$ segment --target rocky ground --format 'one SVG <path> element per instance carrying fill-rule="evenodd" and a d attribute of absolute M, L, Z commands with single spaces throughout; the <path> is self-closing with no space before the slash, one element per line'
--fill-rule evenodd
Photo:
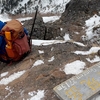
<path fill-rule="evenodd" d="M 26 100 L 29 98 L 30 98 L 28 94 L 29 92 L 34 91 L 41 90 L 45 90 L 45 98 L 42 99 L 45 100 L 59 100 L 55 95 L 53 91 L 53 88 L 57 85 L 66 80 L 72 77 L 74 75 L 67 75 L 62 71 L 60 69 L 64 70 L 64 66 L 67 62 L 68 63 L 72 62 L 76 60 L 80 60 L 86 62 L 87 67 L 90 67 L 94 64 L 89 63 L 85 58 L 89 56 L 87 56 L 77 55 L 73 53 L 76 50 L 87 51 L 91 48 L 89 47 L 82 47 L 76 44 L 69 42 L 65 42 L 67 43 L 55 44 L 47 46 L 42 46 L 36 47 L 38 46 L 33 46 L 32 52 L 26 58 L 19 62 L 13 63 L 13 64 L 9 66 L 5 64 L 2 64 L 0 67 L 1 68 L 0 73 L 9 72 L 7 76 L 3 77 L 5 78 L 10 76 L 11 74 L 16 73 L 24 70 L 25 72 L 21 77 L 17 79 L 6 85 L 4 85 L 0 84 L 0 90 L 1 88 L 0 95 L 0 99 L 2 100 L 3 97 L 3 100 L 24 100 L 22 99 Z M 43 60 L 44 62 L 44 64 L 33 67 L 32 67 L 35 61 L 37 61 L 38 60 Z M 51 57 L 53 57 L 54 55 L 54 61 L 50 62 L 47 61 L 50 60 Z M 44 51 L 44 53 L 43 54 L 39 54 L 38 50 Z M 91 58 L 94 57 L 95 54 L 91 55 L 89 55 Z M 7 87 L 10 87 L 11 90 L 6 90 Z M 53 49 L 52 51 L 50 50 Z"/>
<path fill-rule="evenodd" d="M 3 72 L 7 72 L 9 73 L 5 76 L 3 76 L 3 78 L 9 77 L 11 75 L 18 72 L 24 71 L 24 74 L 20 77 L 17 79 L 13 81 L 8 84 L 2 84 L 2 81 L 0 84 L 0 100 L 29 100 L 29 99 L 31 96 L 27 94 L 32 91 L 44 90 L 45 92 L 45 97 L 41 100 L 59 100 L 55 94 L 54 95 L 53 89 L 55 86 L 68 79 L 75 75 L 71 75 L 73 74 L 66 75 L 63 70 L 65 65 L 76 60 L 80 60 L 85 62 L 86 63 L 86 67 L 84 70 L 89 67 L 90 67 L 96 63 L 91 63 L 86 60 L 86 58 L 88 58 L 93 59 L 97 53 L 98 52 L 88 55 L 78 55 L 73 52 L 77 50 L 82 51 L 89 51 L 89 50 L 92 46 L 96 46 L 99 47 L 99 44 L 95 43 L 90 43 L 89 45 L 87 41 L 83 41 L 81 37 L 85 32 L 85 30 L 81 27 L 84 27 L 84 23 L 87 17 L 86 17 L 83 22 L 83 16 L 77 16 L 81 19 L 79 21 L 75 20 L 71 17 L 71 18 L 69 21 L 67 16 L 68 23 L 66 20 L 66 13 L 72 16 L 70 12 L 68 13 L 69 9 L 71 8 L 74 3 L 73 0 L 72 0 L 71 4 L 65 6 L 69 6 L 68 10 L 67 11 L 67 7 L 64 13 L 62 14 L 61 19 L 53 23 L 43 23 L 42 17 L 38 16 L 35 27 L 35 31 L 32 38 L 39 39 L 58 39 L 63 40 L 63 35 L 64 37 L 65 33 L 69 33 L 72 40 L 68 41 L 64 43 L 59 43 L 45 46 L 41 45 L 42 46 L 36 46 L 34 45 L 33 44 L 31 53 L 25 58 L 22 61 L 18 62 L 14 62 L 12 65 L 8 66 L 7 64 L 1 63 L 0 66 L 0 74 L 5 73 Z M 25 20 L 24 25 L 29 31 L 31 30 L 32 20 L 28 21 L 26 21 Z M 40 65 L 33 67 L 34 63 L 38 60 L 42 60 L 44 63 Z M 77 41 L 85 44 L 85 46 L 81 46 L 73 42 L 73 41 Z M 49 61 L 51 58 L 52 57 L 56 58 L 53 61 L 49 62 Z M 81 3 L 79 7 L 84 4 L 83 0 L 80 0 Z M 84 13 L 84 7 L 82 8 L 83 10 L 82 11 L 85 17 L 85 14 L 87 15 L 87 11 L 86 13 Z M 39 54 L 39 50 L 42 51 L 44 51 L 44 53 Z M 81 34 L 78 34 L 74 35 L 74 32 L 78 32 Z M 62 32 L 60 28 L 64 28 Z M 0 76 L 0 80 L 2 80 L 2 76 L 1 78 Z M 99 2 L 99 0 L 95 0 L 98 2 Z M 88 14 L 89 15 L 90 15 L 90 11 Z M 80 1 L 79 0 L 75 0 L 78 1 Z M 96 1 L 94 0 L 93 0 L 94 2 Z M 91 3 L 93 2 L 91 1 L 90 1 Z"/>

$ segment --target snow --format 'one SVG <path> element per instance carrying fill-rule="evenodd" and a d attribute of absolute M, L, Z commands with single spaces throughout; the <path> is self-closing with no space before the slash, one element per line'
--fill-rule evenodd
<path fill-rule="evenodd" d="M 51 50 L 52 52 L 54 49 L 54 47 L 52 47 Z"/>
<path fill-rule="evenodd" d="M 0 13 L 0 20 L 4 22 L 11 20 L 7 14 L 3 14 L 2 16 Z"/>
<path fill-rule="evenodd" d="M 41 100 L 44 96 L 44 90 L 38 90 L 38 92 L 32 91 L 34 92 L 31 92 L 27 93 L 31 96 L 33 96 L 29 99 L 26 100 Z"/>
<path fill-rule="evenodd" d="M 32 40 L 32 44 L 35 45 L 39 46 L 46 45 L 44 46 L 49 45 L 59 43 L 65 43 L 67 41 L 59 40 Z"/>
<path fill-rule="evenodd" d="M 50 16 L 46 17 L 42 17 L 43 19 L 44 24 L 45 23 L 49 22 L 53 22 L 59 19 L 61 17 L 59 16 Z"/>
<path fill-rule="evenodd" d="M 64 28 L 60 28 L 61 32 L 63 29 Z"/>
<path fill-rule="evenodd" d="M 24 18 L 20 18 L 16 19 L 20 21 L 20 22 L 23 21 L 32 19 L 34 17 L 28 17 Z"/>
<path fill-rule="evenodd" d="M 85 59 L 91 63 L 99 62 L 100 61 L 100 57 L 96 55 L 94 56 L 96 57 L 91 60 L 90 58 L 87 58 Z"/>
<path fill-rule="evenodd" d="M 5 72 L 0 75 L 2 77 L 3 77 L 7 75 L 8 73 L 9 72 Z"/>
<path fill-rule="evenodd" d="M 37 66 L 43 64 L 45 63 L 41 60 L 37 60 L 33 65 L 32 68 L 35 66 Z"/>
<path fill-rule="evenodd" d="M 43 7 L 46 7 L 49 3 L 49 1 L 47 0 L 42 0 L 41 3 L 42 5 L 43 3 Z"/>
<path fill-rule="evenodd" d="M 19 72 L 18 72 L 11 75 L 7 78 L 4 78 L 0 80 L 0 85 L 6 85 L 18 78 L 22 76 L 25 72 L 24 70 Z"/>
<path fill-rule="evenodd" d="M 86 65 L 85 62 L 84 62 L 80 60 L 77 60 L 70 63 L 67 63 L 64 67 L 63 71 L 68 75 L 69 74 L 74 74 L 76 75 L 82 72 L 84 69 Z M 7 85 L 17 79 L 21 77 L 26 71 L 24 70 L 22 71 L 20 71 L 16 73 L 14 73 L 8 77 L 5 76 L 7 76 L 9 72 L 5 72 L 0 75 L 2 79 L 0 81 L 0 85 Z M 93 37 L 92 28 L 96 26 L 97 26 L 100 21 L 100 17 L 96 15 L 95 15 L 86 21 L 86 25 L 87 29 L 86 30 L 86 34 L 89 40 L 90 39 Z M 45 45 L 43 46 L 59 43 L 64 43 L 69 40 L 70 40 L 69 35 L 70 34 L 65 34 L 64 38 L 64 42 L 63 40 L 32 40 L 32 44 L 35 45 L 40 46 Z M 39 90 L 36 92 L 37 91 L 29 92 L 29 95 L 32 97 L 26 100 L 41 100 L 45 95 L 44 90 Z M 93 53 L 97 53 L 98 50 L 100 50 L 100 47 L 92 47 L 87 51 L 75 51 L 74 53 L 78 55 L 79 54 L 84 55 L 88 55 Z M 43 21 L 46 23 L 47 22 L 52 21 L 52 22 L 60 18 L 59 16 L 53 16 L 51 17 L 43 17 Z M 87 58 L 85 59 L 91 63 L 99 62 L 100 61 L 100 57 L 96 55 L 93 59 Z M 11 20 L 8 15 L 4 14 L 6 15 L 0 15 L 1 22 L 2 20 L 3 22 Z M 38 60 L 35 62 L 34 63 L 32 67 L 37 66 L 43 64 L 44 64 L 43 60 Z M 16 19 L 20 21 L 31 19 L 33 17 L 28 17 L 26 18 L 22 18 Z M 6 97 L 10 95 L 13 91 L 9 88 L 11 87 L 6 87 L 5 89 L 10 91 L 10 92 Z M 72 43 L 77 43 L 75 44 L 82 46 L 86 46 L 82 43 L 73 41 L 75 42 Z M 48 62 L 52 62 L 55 58 L 53 55 L 48 61 Z M 38 50 L 39 54 L 41 54 L 45 52 L 41 50 Z M 100 100 L 100 96 L 97 96 L 95 100 Z M 53 49 L 55 48 L 51 48 L 51 52 Z M 76 34 L 80 34 L 78 33 L 76 32 Z M 59 29 L 63 30 L 62 28 Z M 61 1 L 57 2 L 60 3 L 60 2 Z M 5 78 L 2 77 L 7 77 Z M 24 98 L 22 99 L 24 100 Z M 27 3 L 27 0 L 26 1 Z"/>
<path fill-rule="evenodd" d="M 21 4 L 23 7 L 25 4 L 26 3 L 30 0 L 22 0 L 24 1 L 20 3 L 19 6 Z"/>
<path fill-rule="evenodd" d="M 70 74 L 77 74 L 81 73 L 86 65 L 83 61 L 77 60 L 71 63 L 66 64 L 64 70 L 64 71 L 67 75 Z"/>
<path fill-rule="evenodd" d="M 76 34 L 81 34 L 78 32 L 73 32 Z"/>
<path fill-rule="evenodd" d="M 96 35 L 92 33 L 94 32 L 92 32 L 94 27 L 97 27 L 95 26 L 100 25 L 100 16 L 99 16 L 95 14 L 94 16 L 84 22 L 87 24 L 85 24 L 87 28 L 86 31 L 86 35 L 88 40 L 91 40 L 89 39 L 94 38 L 92 37 Z"/>
<path fill-rule="evenodd" d="M 72 42 L 80 46 L 84 46 L 83 47 L 85 46 L 83 43 L 77 42 Z"/>
<path fill-rule="evenodd" d="M 14 91 L 12 91 L 10 87 L 6 86 L 5 89 L 5 90 L 10 91 L 8 93 L 3 100 L 4 100 L 11 95 Z"/>
<path fill-rule="evenodd" d="M 41 54 L 45 52 L 41 50 L 38 50 L 39 54 Z"/>
<path fill-rule="evenodd" d="M 52 57 L 47 61 L 50 62 L 51 62 L 55 59 L 54 56 Z"/>
<path fill-rule="evenodd" d="M 9 21 L 12 19 L 6 14 L 2 14 L 4 15 L 0 15 L 0 20 L 4 22 Z M 24 17 L 26 18 L 21 18 L 15 19 L 21 22 L 22 21 L 29 20 L 33 18 L 34 17 Z"/>
<path fill-rule="evenodd" d="M 89 29 L 91 29 L 95 26 L 97 26 L 100 22 L 100 16 L 99 16 L 95 14 L 94 16 L 89 19 L 84 22 L 86 22 L 86 26 L 88 27 L 92 27 Z"/>
<path fill-rule="evenodd" d="M 87 55 L 95 53 L 97 53 L 98 50 L 100 50 L 100 47 L 91 47 L 89 51 L 75 51 L 74 53 L 78 55 L 79 54 L 83 55 Z"/>
<path fill-rule="evenodd" d="M 63 37 L 65 41 L 71 40 L 70 39 L 69 34 L 65 34 L 65 36 Z"/>
<path fill-rule="evenodd" d="M 25 7 L 25 4 L 29 3 L 28 2 L 28 1 L 32 1 L 33 2 L 29 5 L 27 5 L 27 9 L 24 9 L 23 9 L 21 13 L 24 14 L 25 12 L 25 10 L 27 10 L 27 13 L 33 13 L 35 10 L 35 8 L 38 4 L 39 8 L 39 11 L 42 13 L 62 13 L 64 11 L 65 7 L 65 5 L 71 0 L 20 0 L 18 6 L 16 7 L 15 5 L 15 8 L 9 11 L 13 14 L 15 14 L 15 12 L 20 10 L 20 9 Z M 0 13 L 2 9 L 3 9 L 2 4 L 1 2 L 0 7 Z"/>

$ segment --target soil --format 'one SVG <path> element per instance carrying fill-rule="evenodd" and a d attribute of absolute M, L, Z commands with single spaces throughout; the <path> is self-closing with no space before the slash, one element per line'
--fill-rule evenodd
<path fill-rule="evenodd" d="M 87 56 L 79 55 L 77 55 L 73 53 L 75 50 L 87 51 L 91 48 L 89 46 L 83 47 L 80 46 L 71 42 L 65 42 L 67 43 L 62 43 L 54 44 L 46 46 L 33 46 L 32 51 L 28 56 L 21 61 L 19 62 L 11 63 L 13 64 L 9 66 L 6 64 L 1 63 L 0 68 L 1 68 L 0 73 L 8 72 L 7 76 L 3 77 L 5 78 L 8 77 L 14 73 L 20 72 L 21 71 L 25 71 L 25 73 L 19 78 L 13 81 L 6 85 L 0 85 L 0 100 L 26 100 L 31 97 L 29 97 L 28 93 L 32 91 L 45 90 L 45 97 L 42 99 L 45 100 L 59 100 L 55 94 L 54 93 L 53 88 L 57 85 L 73 76 L 72 74 L 66 75 L 63 70 L 65 65 L 76 60 L 80 60 L 85 62 L 87 66 L 85 67 L 87 68 L 92 66 L 94 64 L 89 63 L 85 58 L 90 56 L 91 58 L 94 57 L 95 54 Z M 32 67 L 36 60 L 43 60 L 44 64 Z M 54 57 L 54 60 L 51 62 L 47 61 L 52 57 Z M 41 54 L 39 54 L 38 50 L 41 50 L 45 52 Z M 7 87 L 11 88 L 9 89 L 11 90 L 6 90 Z M 1 80 L 3 79 L 1 78 L 0 78 Z"/>

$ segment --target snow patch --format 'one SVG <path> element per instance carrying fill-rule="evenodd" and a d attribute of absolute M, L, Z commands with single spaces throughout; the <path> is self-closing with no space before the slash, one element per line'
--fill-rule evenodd
<path fill-rule="evenodd" d="M 27 17 L 23 18 L 18 18 L 17 20 L 21 22 L 22 21 L 29 20 L 33 18 L 34 17 Z"/>
<path fill-rule="evenodd" d="M 52 47 L 51 50 L 52 52 L 54 49 L 54 47 Z"/>
<path fill-rule="evenodd" d="M 78 32 L 73 32 L 78 35 L 79 34 L 81 33 Z"/>
<path fill-rule="evenodd" d="M 90 58 L 86 58 L 86 60 L 92 63 L 99 62 L 100 61 L 100 57 L 96 55 L 95 54 L 95 58 L 91 60 Z"/>
<path fill-rule="evenodd" d="M 86 65 L 83 61 L 77 60 L 73 62 L 65 65 L 64 72 L 67 74 L 77 74 L 81 73 Z"/>
<path fill-rule="evenodd" d="M 86 46 L 82 43 L 78 42 L 73 42 L 76 44 L 80 46 Z"/>
<path fill-rule="evenodd" d="M 26 100 L 41 100 L 44 96 L 44 90 L 38 90 L 38 92 L 32 91 L 34 92 L 31 92 L 27 93 L 31 96 L 33 96 L 29 99 Z"/>
<path fill-rule="evenodd" d="M 45 52 L 41 50 L 38 50 L 39 54 L 41 54 Z"/>
<path fill-rule="evenodd" d="M 66 41 L 70 40 L 69 35 L 70 34 L 65 34 L 65 36 L 63 36 L 64 40 Z"/>
<path fill-rule="evenodd" d="M 100 22 L 100 16 L 99 16 L 95 14 L 94 16 L 89 19 L 85 21 L 87 27 L 97 26 Z"/>
<path fill-rule="evenodd" d="M 22 76 L 26 71 L 21 71 L 16 73 L 15 73 L 11 75 L 7 78 L 4 78 L 0 80 L 0 85 L 6 85 L 18 78 Z"/>
<path fill-rule="evenodd" d="M 10 92 L 4 97 L 6 98 L 2 100 L 4 100 L 12 94 L 13 92 L 10 87 L 6 86 L 5 89 L 6 90 Z"/>
<path fill-rule="evenodd" d="M 52 57 L 47 61 L 50 62 L 51 62 L 55 59 L 54 56 Z"/>
<path fill-rule="evenodd" d="M 60 28 L 61 32 L 63 29 L 64 28 Z"/>
<path fill-rule="evenodd" d="M 1 15 L 0 16 L 0 20 L 4 22 L 11 20 L 8 15 L 9 14 L 3 14 Z"/>
<path fill-rule="evenodd" d="M 53 22 L 59 19 L 61 16 L 49 16 L 47 17 L 42 17 L 43 19 L 44 24 L 45 23 L 49 22 Z"/>
<path fill-rule="evenodd" d="M 86 34 L 87 40 L 90 40 L 92 38 L 94 38 L 92 37 L 96 35 L 97 34 L 93 34 L 93 28 L 100 24 L 100 16 L 99 16 L 95 14 L 94 16 L 84 22 L 87 24 L 85 24 L 87 28 L 86 30 Z"/>
<path fill-rule="evenodd" d="M 7 75 L 8 73 L 9 72 L 5 72 L 0 75 L 2 77 L 3 77 Z"/>
<path fill-rule="evenodd" d="M 40 46 L 44 45 L 47 46 L 45 45 L 50 45 L 60 43 L 65 43 L 67 41 L 59 40 L 34 40 L 33 38 L 32 43 L 34 45 Z"/>
<path fill-rule="evenodd" d="M 100 47 L 90 47 L 92 48 L 88 51 L 75 51 L 74 53 L 78 55 L 79 54 L 84 55 L 88 55 L 93 53 L 97 53 L 98 51 L 99 49 L 100 51 Z"/>
<path fill-rule="evenodd" d="M 32 67 L 37 66 L 45 63 L 41 60 L 37 60 L 33 65 Z"/>

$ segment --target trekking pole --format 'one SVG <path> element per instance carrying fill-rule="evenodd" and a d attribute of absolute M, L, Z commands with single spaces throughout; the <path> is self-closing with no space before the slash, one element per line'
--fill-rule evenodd
<path fill-rule="evenodd" d="M 33 19 L 33 22 L 31 31 L 29 39 L 30 42 L 31 38 L 34 27 L 37 15 L 38 10 L 38 6 L 35 7 L 36 10 L 35 15 Z"/>

